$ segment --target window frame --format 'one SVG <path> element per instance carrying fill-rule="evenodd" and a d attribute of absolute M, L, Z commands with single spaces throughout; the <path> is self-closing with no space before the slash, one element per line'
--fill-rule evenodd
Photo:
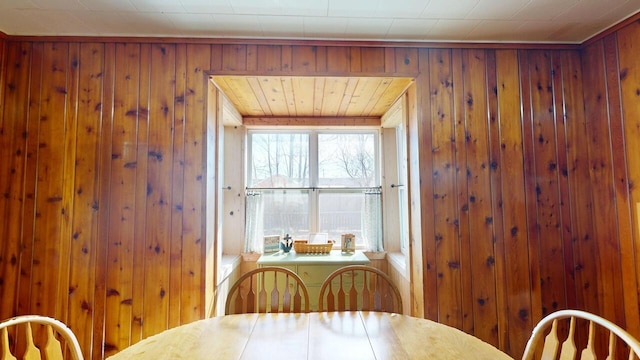
<path fill-rule="evenodd" d="M 321 194 L 346 192 L 347 193 L 364 193 L 367 189 L 376 188 L 381 188 L 383 168 L 382 161 L 382 136 L 380 128 L 374 127 L 348 128 L 350 129 L 326 127 L 320 129 L 312 127 L 280 127 L 272 127 L 246 128 L 246 149 L 244 170 L 245 190 L 307 190 L 309 195 L 309 233 L 318 233 L 320 225 L 320 204 L 319 199 Z M 290 134 L 299 133 L 309 134 L 309 160 L 308 186 L 292 187 L 259 187 L 249 186 L 252 182 L 251 158 L 253 153 L 253 142 L 251 136 L 255 134 L 270 134 L 272 133 Z M 374 136 L 374 173 L 375 185 L 366 187 L 346 186 L 320 186 L 318 173 L 319 167 L 319 146 L 318 139 L 321 134 L 370 134 Z M 365 245 L 361 239 L 356 245 L 356 249 L 364 249 Z M 336 241 L 334 248 L 340 248 L 340 239 L 331 239 Z M 384 215 L 384 204 L 380 210 Z"/>

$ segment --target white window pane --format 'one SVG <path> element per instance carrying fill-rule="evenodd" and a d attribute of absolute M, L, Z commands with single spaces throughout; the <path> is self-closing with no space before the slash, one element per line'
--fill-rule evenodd
<path fill-rule="evenodd" d="M 359 192 L 355 193 L 349 192 L 343 192 L 339 193 L 331 192 L 321 192 L 319 194 L 319 232 L 328 233 L 331 240 L 335 240 L 337 245 L 340 245 L 341 235 L 346 233 L 350 233 L 356 235 L 356 245 L 363 245 L 362 228 L 362 214 L 364 202 L 364 192 Z"/>
<path fill-rule="evenodd" d="M 322 187 L 372 187 L 377 185 L 376 156 L 376 136 L 372 133 L 319 133 L 318 138 L 318 185 Z"/>
<path fill-rule="evenodd" d="M 292 188 L 309 186 L 309 135 L 305 133 L 267 133 L 251 132 L 249 136 L 250 146 L 248 179 L 248 186 L 258 188 Z"/>
<path fill-rule="evenodd" d="M 409 204 L 407 188 L 408 183 L 407 172 L 406 134 L 406 128 L 401 124 L 396 127 L 397 161 L 398 181 L 402 186 L 398 188 L 399 213 L 400 233 L 400 247 L 402 252 L 406 254 L 408 250 L 409 232 L 408 223 L 409 225 L 408 212 Z"/>
<path fill-rule="evenodd" d="M 275 190 L 271 191 L 264 191 L 262 196 L 264 197 L 264 234 L 278 234 L 283 235 L 288 234 L 295 238 L 307 238 L 309 233 L 309 196 L 308 191 L 292 190 Z"/>

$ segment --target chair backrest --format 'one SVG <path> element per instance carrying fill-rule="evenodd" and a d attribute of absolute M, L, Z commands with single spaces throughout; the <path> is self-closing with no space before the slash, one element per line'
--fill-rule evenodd
<path fill-rule="evenodd" d="M 0 323 L 0 359 L 10 359 L 15 360 L 17 355 L 26 360 L 39 359 L 56 360 L 60 360 L 64 359 L 64 347 L 68 348 L 71 358 L 75 360 L 82 360 L 83 356 L 79 343 L 74 333 L 65 324 L 58 320 L 49 317 L 37 315 L 22 315 L 4 321 Z"/>
<path fill-rule="evenodd" d="M 402 313 L 402 299 L 398 289 L 388 275 L 376 268 L 362 265 L 350 265 L 338 269 L 329 275 L 322 284 L 319 295 L 319 311 L 350 311 L 354 310 L 377 311 L 396 313 Z"/>
<path fill-rule="evenodd" d="M 225 314 L 255 313 L 308 312 L 310 307 L 308 291 L 302 279 L 294 272 L 286 268 L 274 266 L 256 268 L 244 274 L 230 288 L 226 301 Z"/>
<path fill-rule="evenodd" d="M 552 313 L 543 318 L 534 328 L 523 355 L 523 359 L 533 359 L 536 353 L 540 354 L 542 359 L 574 359 L 578 358 L 584 360 L 597 358 L 596 353 L 608 352 L 606 359 L 622 359 L 621 354 L 616 355 L 616 351 L 628 353 L 625 359 L 640 359 L 640 342 L 623 329 L 610 321 L 594 314 L 578 310 L 561 310 Z M 580 325 L 588 325 L 588 331 L 582 331 L 587 339 L 576 339 L 576 334 Z M 579 353 L 575 343 L 585 344 L 583 349 Z M 565 328 L 564 335 L 558 336 L 559 328 Z M 624 344 L 627 349 L 619 349 L 618 343 Z M 550 328 L 548 333 L 541 345 L 541 341 L 549 328 Z M 560 342 L 566 335 L 566 340 L 561 345 Z M 566 318 L 565 324 L 558 322 Z M 570 322 L 566 330 L 566 321 Z M 602 338 L 605 333 L 607 338 Z M 542 350 L 538 349 L 542 344 Z"/>

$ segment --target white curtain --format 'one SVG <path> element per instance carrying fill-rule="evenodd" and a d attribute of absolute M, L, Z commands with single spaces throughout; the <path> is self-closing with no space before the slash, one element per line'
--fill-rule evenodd
<path fill-rule="evenodd" d="M 377 187 L 366 191 L 364 195 L 364 208 L 362 213 L 363 235 L 365 246 L 368 251 L 383 251 L 382 230 L 382 208 L 381 191 Z"/>
<path fill-rule="evenodd" d="M 247 253 L 253 252 L 258 253 L 263 253 L 263 238 L 264 226 L 263 222 L 264 216 L 264 210 L 263 197 L 260 192 L 252 191 L 247 191 L 245 195 L 246 206 L 245 207 L 245 244 L 244 251 Z"/>

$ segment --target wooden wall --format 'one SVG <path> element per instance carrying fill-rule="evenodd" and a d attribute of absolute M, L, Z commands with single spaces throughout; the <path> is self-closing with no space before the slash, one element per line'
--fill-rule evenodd
<path fill-rule="evenodd" d="M 410 188 L 421 207 L 417 245 L 425 267 L 413 272 L 413 288 L 423 288 L 424 297 L 413 301 L 414 312 L 467 331 L 519 358 L 533 325 L 546 313 L 563 308 L 583 308 L 606 316 L 623 326 L 639 326 L 636 204 L 639 200 L 632 185 L 639 172 L 636 91 L 640 84 L 640 66 L 633 56 L 638 37 L 637 23 L 583 50 L 422 48 L 401 47 L 175 43 L 6 39 L 1 77 L 0 158 L 0 319 L 23 313 L 43 313 L 66 321 L 78 335 L 86 356 L 97 360 L 159 331 L 204 317 L 205 235 L 206 109 L 206 72 L 329 75 L 364 75 L 395 74 L 416 76 L 413 105 L 411 170 L 421 185 Z M 622 73 L 618 95 L 616 71 Z"/>
<path fill-rule="evenodd" d="M 585 118 L 587 125 L 586 143 L 588 147 L 591 189 L 592 217 L 583 219 L 592 223 L 591 238 L 575 249 L 581 266 L 581 279 L 577 277 L 576 285 L 582 287 L 597 284 L 598 288 L 591 294 L 578 294 L 578 304 L 589 309 L 598 309 L 602 315 L 627 326 L 635 336 L 640 336 L 640 321 L 638 321 L 640 281 L 640 174 L 640 60 L 637 55 L 640 44 L 640 23 L 636 21 L 619 30 L 586 46 L 582 54 L 583 69 L 590 69 L 585 80 Z M 608 279 L 604 281 L 594 282 L 599 279 Z"/>

